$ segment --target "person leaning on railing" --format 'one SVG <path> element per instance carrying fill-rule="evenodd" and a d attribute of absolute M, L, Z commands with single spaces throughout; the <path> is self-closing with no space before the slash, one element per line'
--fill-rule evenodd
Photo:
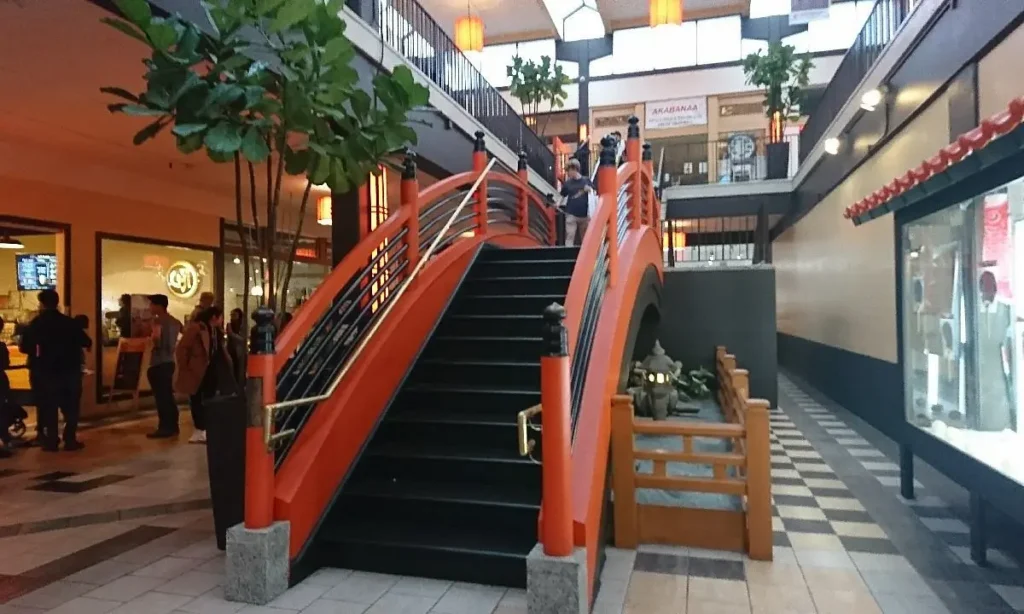
<path fill-rule="evenodd" d="M 594 187 L 590 179 L 582 175 L 580 162 L 575 159 L 570 159 L 566 168 L 566 178 L 561 188 L 562 200 L 560 204 L 566 215 L 566 223 L 565 246 L 581 244 L 588 226 L 590 209 L 589 204 L 591 195 L 595 194 Z"/>

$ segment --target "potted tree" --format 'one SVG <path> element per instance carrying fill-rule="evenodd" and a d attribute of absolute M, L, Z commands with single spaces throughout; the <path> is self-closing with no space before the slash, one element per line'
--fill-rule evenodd
<path fill-rule="evenodd" d="M 540 107 L 546 102 L 549 112 L 563 107 L 567 96 L 565 88 L 571 81 L 564 73 L 561 66 L 551 60 L 550 56 L 542 56 L 539 63 L 532 60 L 524 60 L 517 55 L 513 59 L 513 63 L 507 67 L 507 74 L 511 79 L 510 92 L 521 103 L 523 115 L 527 122 L 532 121 L 536 133 L 543 137 L 550 115 L 546 116 L 543 125 L 539 124 Z"/>
<path fill-rule="evenodd" d="M 132 140 L 138 146 L 167 131 L 182 154 L 204 153 L 212 162 L 233 167 L 235 215 L 245 258 L 245 279 L 249 281 L 249 246 L 253 246 L 264 265 L 259 277 L 262 304 L 272 310 L 283 309 L 298 239 L 313 185 L 327 184 L 333 192 L 344 192 L 364 182 L 388 156 L 416 140 L 416 134 L 407 124 L 409 111 L 428 102 L 428 89 L 416 83 L 410 70 L 403 66 L 376 74 L 369 92 L 352 63 L 357 51 L 344 34 L 346 25 L 339 15 L 343 0 L 216 0 L 203 3 L 208 23 L 196 24 L 177 16 L 155 17 L 147 0 L 113 0 L 124 19 L 108 17 L 102 21 L 149 48 L 144 64 L 145 91 L 136 93 L 121 87 L 105 87 L 100 90 L 120 100 L 107 106 L 111 112 L 146 120 Z M 208 459 L 216 529 L 221 547 L 225 530 L 242 518 L 246 408 L 242 395 L 220 398 L 210 412 Z M 278 227 L 287 212 L 283 210 L 286 174 L 304 178 L 293 235 L 284 266 L 276 264 Z M 243 188 L 248 194 L 252 226 L 247 224 L 243 214 Z M 248 306 L 248 282 L 243 304 Z"/>
<path fill-rule="evenodd" d="M 760 50 L 748 55 L 743 61 L 743 70 L 748 84 L 764 89 L 765 97 L 764 108 L 769 121 L 767 152 L 767 179 L 786 178 L 788 173 L 789 144 L 783 140 L 785 121 L 799 119 L 800 106 L 809 82 L 809 72 L 813 64 L 808 54 L 797 54 L 793 46 L 776 41 L 771 43 L 763 55 Z"/>

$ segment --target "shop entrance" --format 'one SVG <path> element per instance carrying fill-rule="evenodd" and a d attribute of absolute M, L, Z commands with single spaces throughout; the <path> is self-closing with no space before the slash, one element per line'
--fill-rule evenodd
<path fill-rule="evenodd" d="M 69 313 L 70 278 L 67 272 L 67 254 L 69 250 L 70 230 L 67 226 L 48 222 L 5 216 L 0 216 L 0 318 L 4 319 L 0 331 L 0 340 L 7 346 L 11 363 L 7 373 L 11 386 L 11 401 L 24 407 L 29 414 L 28 423 L 35 423 L 35 412 L 26 363 L 26 357 L 18 348 L 24 329 L 38 313 L 37 295 L 41 290 L 50 289 L 59 291 L 64 313 Z"/>

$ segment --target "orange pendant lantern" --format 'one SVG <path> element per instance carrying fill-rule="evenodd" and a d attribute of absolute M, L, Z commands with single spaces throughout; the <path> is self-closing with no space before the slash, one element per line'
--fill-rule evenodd
<path fill-rule="evenodd" d="M 317 224 L 324 226 L 331 226 L 333 221 L 332 218 L 332 199 L 330 195 L 320 197 L 317 201 Z"/>
<path fill-rule="evenodd" d="M 484 28 L 481 18 L 471 15 L 467 15 L 457 19 L 455 25 L 455 43 L 458 49 L 463 52 L 477 52 L 482 51 L 484 44 Z"/>
<path fill-rule="evenodd" d="M 649 10 L 650 26 L 655 27 L 665 25 L 680 25 L 683 20 L 682 0 L 649 0 Z"/>

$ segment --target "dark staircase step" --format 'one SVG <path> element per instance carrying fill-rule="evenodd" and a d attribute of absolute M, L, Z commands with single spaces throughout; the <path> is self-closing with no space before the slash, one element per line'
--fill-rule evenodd
<path fill-rule="evenodd" d="M 517 362 L 513 361 L 473 360 L 435 358 L 419 361 L 411 374 L 410 381 L 441 385 L 445 384 L 458 385 L 467 382 L 492 385 L 496 388 L 531 389 L 538 389 L 540 385 L 540 365 L 539 356 L 532 361 Z"/>
<path fill-rule="evenodd" d="M 466 383 L 456 386 L 421 383 L 407 383 L 399 394 L 398 405 L 403 408 L 412 407 L 437 407 L 452 411 L 470 412 L 474 413 L 481 412 L 508 415 L 515 415 L 520 411 L 538 403 L 540 399 L 540 388 L 539 383 L 535 389 L 503 389 Z"/>
<path fill-rule="evenodd" d="M 495 294 L 491 295 L 470 295 L 460 298 L 458 302 L 453 305 L 453 313 L 462 314 L 494 315 L 507 314 L 530 315 L 542 314 L 544 310 L 553 303 L 564 304 L 565 294 L 557 294 L 521 295 L 510 294 Z"/>
<path fill-rule="evenodd" d="M 472 278 L 500 276 L 510 277 L 525 276 L 549 276 L 560 275 L 571 276 L 576 261 L 574 257 L 569 259 L 527 260 L 517 260 L 507 259 L 481 262 L 479 266 L 474 267 L 471 274 Z"/>
<path fill-rule="evenodd" d="M 434 336 L 426 348 L 422 358 L 457 357 L 466 360 L 491 360 L 497 357 L 513 361 L 526 361 L 538 359 L 541 352 L 541 338 L 538 333 L 532 337 L 484 336 Z M 499 330 L 491 334 L 500 334 Z"/>
<path fill-rule="evenodd" d="M 499 276 L 484 278 L 468 278 L 463 286 L 467 295 L 507 295 L 511 294 L 524 295 L 533 295 L 540 294 L 565 296 L 572 276 Z"/>
<path fill-rule="evenodd" d="M 430 442 L 406 443 L 398 442 L 369 445 L 353 475 L 353 480 L 401 480 L 434 482 L 443 481 L 459 483 L 509 483 L 516 484 L 525 489 L 540 488 L 540 465 L 528 458 L 519 456 L 517 447 L 514 442 L 510 445 L 496 445 L 486 449 L 452 446 L 444 442 Z"/>
<path fill-rule="evenodd" d="M 516 414 L 503 415 L 491 413 L 456 412 L 423 408 L 411 408 L 389 414 L 380 427 L 374 441 L 387 444 L 427 440 L 456 446 L 468 441 L 476 442 L 486 448 L 497 449 L 503 447 L 517 448 L 517 437 Z M 540 442 L 540 432 L 532 432 L 530 437 Z"/>
<path fill-rule="evenodd" d="M 536 536 L 527 541 L 493 526 L 476 529 L 455 525 L 429 525 L 410 515 L 401 522 L 383 525 L 375 518 L 348 518 L 327 525 L 323 532 L 321 554 L 323 563 L 328 566 L 408 576 L 424 577 L 500 586 L 525 587 L 526 575 L 526 556 L 536 542 Z"/>
<path fill-rule="evenodd" d="M 498 249 L 490 249 L 480 252 L 479 260 L 486 262 L 509 260 L 528 260 L 545 261 L 551 259 L 559 260 L 564 259 L 576 259 L 579 252 L 579 247 L 544 247 L 538 248 Z"/>
<path fill-rule="evenodd" d="M 443 318 L 438 329 L 440 334 L 447 335 L 483 336 L 498 333 L 504 335 L 530 337 L 538 336 L 543 331 L 543 317 L 540 312 L 535 315 L 476 315 L 454 314 L 448 315 Z"/>

